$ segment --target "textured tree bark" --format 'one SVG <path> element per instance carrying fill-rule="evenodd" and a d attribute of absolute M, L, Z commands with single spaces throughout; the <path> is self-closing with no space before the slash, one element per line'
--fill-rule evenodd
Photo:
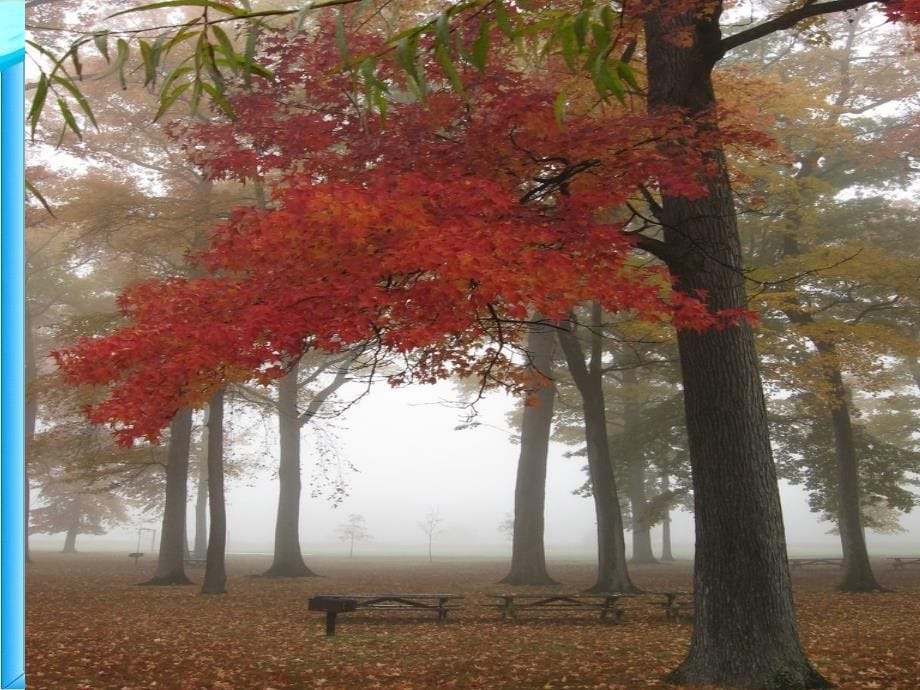
<path fill-rule="evenodd" d="M 521 432 L 521 446 L 516 476 L 512 557 L 509 573 L 499 582 L 516 585 L 548 585 L 557 584 L 549 575 L 546 568 L 544 537 L 545 489 L 548 450 L 556 391 L 552 380 L 553 358 L 556 337 L 554 328 L 547 326 L 534 326 L 528 335 L 527 348 L 532 369 L 547 383 L 536 392 L 536 405 L 524 405 Z M 537 321 L 542 317 L 536 314 L 533 320 Z"/>
<path fill-rule="evenodd" d="M 700 333 L 683 331 L 678 334 L 696 512 L 695 623 L 688 656 L 668 679 L 681 684 L 710 684 L 747 688 L 819 688 L 831 685 L 812 668 L 801 646 L 794 611 L 778 487 L 769 439 L 766 412 L 752 332 L 748 324 Z M 683 292 L 706 291 L 712 309 L 741 308 L 746 304 L 738 233 L 724 155 L 719 145 L 713 145 L 707 155 L 714 171 L 707 181 L 707 195 L 697 200 L 664 196 L 659 214 L 669 252 L 669 266 Z M 715 98 L 711 77 L 712 68 L 721 57 L 719 5 L 700 0 L 681 13 L 663 3 L 653 5 L 644 17 L 648 62 L 648 104 L 651 112 L 685 111 L 715 135 Z M 674 40 L 679 29 L 686 29 L 691 40 Z"/>
<path fill-rule="evenodd" d="M 872 570 L 862 524 L 859 479 L 859 466 L 849 409 L 849 397 L 839 367 L 832 365 L 827 368 L 827 378 L 832 388 L 833 401 L 830 410 L 835 446 L 838 487 L 838 509 L 837 522 L 841 540 L 843 559 L 843 575 L 837 589 L 847 592 L 887 591 L 877 581 Z M 833 343 L 814 341 L 818 351 L 832 362 L 836 353 Z"/>
<path fill-rule="evenodd" d="M 207 476 L 210 525 L 207 550 L 205 573 L 201 591 L 202 594 L 220 594 L 225 593 L 226 576 L 225 565 L 226 537 L 226 510 L 224 490 L 223 439 L 224 396 L 223 386 L 212 397 L 208 404 L 207 449 Z"/>
<path fill-rule="evenodd" d="M 638 429 L 641 422 L 640 402 L 634 393 L 638 378 L 635 368 L 623 370 L 622 380 L 626 394 L 623 421 L 625 436 L 623 461 L 628 475 L 628 489 L 632 518 L 632 562 L 646 564 L 657 563 L 652 547 L 651 526 L 649 522 L 645 483 L 646 477 L 646 466 L 639 450 L 636 446 L 635 435 L 631 432 Z"/>
<path fill-rule="evenodd" d="M 192 410 L 185 407 L 176 413 L 170 425 L 170 435 L 168 445 L 168 457 L 166 469 L 166 494 L 157 567 L 154 576 L 143 584 L 154 585 L 193 584 L 184 573 L 186 522 L 187 481 L 191 432 Z"/>
<path fill-rule="evenodd" d="M 308 568 L 303 559 L 299 539 L 299 515 L 301 495 L 301 450 L 300 435 L 301 423 L 297 402 L 299 365 L 295 365 L 278 383 L 278 411 L 280 442 L 279 473 L 279 495 L 276 520 L 273 561 L 264 576 L 303 577 L 316 575 Z"/>
<path fill-rule="evenodd" d="M 573 333 L 562 325 L 558 333 L 558 338 L 574 381 L 582 397 L 588 463 L 597 520 L 598 538 L 598 572 L 596 582 L 588 591 L 595 592 L 636 592 L 640 591 L 631 581 L 628 572 L 622 516 L 609 448 L 604 395 L 602 385 L 600 319 L 599 307 L 595 304 L 592 308 L 592 323 L 597 325 L 592 336 L 591 357 L 590 363 L 586 365 L 581 345 Z"/>

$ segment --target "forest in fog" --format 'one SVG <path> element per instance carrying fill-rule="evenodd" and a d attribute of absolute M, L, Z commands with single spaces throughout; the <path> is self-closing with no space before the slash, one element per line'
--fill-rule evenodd
<path fill-rule="evenodd" d="M 207 0 L 143 3 L 30 1 L 27 8 L 26 404 L 27 561 L 41 561 L 47 551 L 130 550 L 150 568 L 145 585 L 189 584 L 192 564 L 204 565 L 202 594 L 228 593 L 227 553 L 268 553 L 262 575 L 298 578 L 318 574 L 313 557 L 406 554 L 420 559 L 477 554 L 502 559 L 507 586 L 555 586 L 551 558 L 588 559 L 593 569 L 585 592 L 640 594 L 632 569 L 692 558 L 695 616 L 689 654 L 668 679 L 740 687 L 829 687 L 799 645 L 788 557 L 830 556 L 841 593 L 885 592 L 877 558 L 918 555 L 920 480 L 920 238 L 920 66 L 917 1 L 712 2 L 330 1 L 298 5 Z"/>

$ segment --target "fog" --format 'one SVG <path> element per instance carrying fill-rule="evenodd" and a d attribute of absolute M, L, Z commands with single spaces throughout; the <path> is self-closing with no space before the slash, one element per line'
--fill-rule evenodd
<path fill-rule="evenodd" d="M 505 418 L 518 402 L 508 396 L 493 392 L 477 404 L 476 427 L 457 430 L 469 416 L 469 409 L 456 407 L 457 391 L 448 382 L 437 385 L 393 389 L 382 384 L 329 424 L 323 438 L 337 437 L 332 459 L 326 458 L 325 471 L 333 476 L 340 471 L 347 485 L 347 496 L 336 506 L 329 498 L 330 486 L 320 487 L 319 495 L 312 495 L 311 478 L 317 477 L 315 447 L 308 425 L 303 434 L 303 490 L 300 531 L 304 554 L 348 554 L 348 546 L 339 540 L 336 530 L 353 512 L 364 517 L 371 540 L 356 545 L 355 555 L 427 555 L 427 537 L 419 525 L 432 510 L 443 518 L 434 540 L 434 556 L 510 557 L 510 539 L 498 527 L 512 511 L 518 446 Z M 546 544 L 548 558 L 594 558 L 595 552 L 593 501 L 571 493 L 584 482 L 583 457 L 564 457 L 570 447 L 554 442 L 550 449 L 546 496 Z M 277 480 L 270 469 L 231 480 L 227 490 L 229 553 L 271 553 L 277 496 Z M 806 495 L 800 488 L 784 484 L 781 492 L 790 554 L 839 555 L 839 536 L 828 533 L 832 526 L 809 511 Z M 106 536 L 79 535 L 77 542 L 78 551 L 109 550 L 131 552 L 138 546 L 138 526 L 159 531 L 159 517 L 151 516 L 112 531 Z M 902 517 L 903 534 L 891 535 L 866 534 L 871 555 L 878 556 L 917 552 L 920 512 Z M 692 514 L 676 510 L 672 514 L 672 543 L 676 558 L 691 558 L 693 550 Z M 264 454 L 274 439 L 261 439 L 263 426 L 256 424 L 243 453 Z M 60 550 L 64 534 L 30 536 L 33 550 Z M 151 533 L 141 533 L 140 551 L 151 551 Z M 193 506 L 190 490 L 189 535 L 193 534 Z M 661 548 L 660 528 L 652 533 L 657 552 Z"/>

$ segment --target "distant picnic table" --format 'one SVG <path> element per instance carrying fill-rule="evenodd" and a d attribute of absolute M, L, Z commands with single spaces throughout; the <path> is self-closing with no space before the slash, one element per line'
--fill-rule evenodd
<path fill-rule="evenodd" d="M 843 560 L 842 558 L 794 558 L 789 560 L 790 568 L 797 569 L 807 566 L 818 565 L 825 565 L 842 566 Z"/>
<path fill-rule="evenodd" d="M 501 613 L 503 619 L 518 620 L 517 615 L 520 611 L 533 610 L 545 611 L 580 610 L 599 611 L 601 620 L 605 620 L 611 615 L 614 622 L 619 622 L 624 612 L 618 605 L 618 600 L 627 595 L 620 593 L 578 594 L 544 593 L 503 593 L 485 595 L 501 601 L 488 605 L 495 608 Z"/>
<path fill-rule="evenodd" d="M 644 594 L 663 597 L 664 601 L 660 605 L 664 610 L 667 620 L 679 622 L 682 614 L 688 609 L 692 612 L 693 608 L 693 593 L 684 591 L 665 591 L 659 592 L 649 591 Z"/>
<path fill-rule="evenodd" d="M 920 565 L 920 557 L 894 557 L 887 560 L 892 561 L 892 567 L 895 569 L 901 569 L 916 565 Z"/>
<path fill-rule="evenodd" d="M 328 636 L 334 635 L 337 614 L 361 609 L 378 610 L 401 610 L 434 611 L 437 615 L 437 622 L 442 623 L 446 620 L 451 602 L 463 598 L 461 594 L 443 593 L 325 593 L 312 596 L 308 602 L 309 610 L 326 612 L 326 632 Z"/>

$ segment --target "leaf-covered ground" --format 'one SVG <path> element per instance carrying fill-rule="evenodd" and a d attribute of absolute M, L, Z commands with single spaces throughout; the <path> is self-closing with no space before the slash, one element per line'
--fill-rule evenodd
<path fill-rule="evenodd" d="M 309 558 L 307 563 L 323 577 L 299 579 L 269 579 L 256 576 L 270 564 L 265 557 L 230 557 L 227 595 L 200 596 L 198 586 L 154 587 L 135 585 L 151 574 L 153 563 L 143 559 L 137 568 L 125 555 L 35 553 L 27 571 L 27 682 L 30 690 L 158 688 L 164 690 L 223 689 L 425 690 L 443 688 L 495 690 L 628 689 L 667 687 L 662 679 L 686 654 L 691 625 L 668 622 L 650 597 L 625 599 L 626 616 L 621 624 L 601 623 L 596 614 L 578 612 L 548 617 L 525 613 L 518 624 L 503 622 L 484 594 L 509 590 L 494 583 L 505 574 L 506 564 L 495 561 Z M 892 593 L 849 595 L 834 592 L 837 568 L 817 567 L 793 573 L 802 635 L 809 655 L 820 671 L 842 689 L 918 690 L 920 682 L 920 567 L 895 572 L 884 560 L 876 562 L 876 573 Z M 445 625 L 437 625 L 433 613 L 358 612 L 340 615 L 336 637 L 325 638 L 323 614 L 307 612 L 307 597 L 319 591 L 450 591 L 466 595 Z M 690 589 L 690 569 L 687 563 L 634 567 L 633 580 L 647 590 Z M 564 584 L 559 591 L 576 591 L 591 584 L 592 563 L 551 563 L 551 573 Z M 188 571 L 200 583 L 203 570 Z"/>

